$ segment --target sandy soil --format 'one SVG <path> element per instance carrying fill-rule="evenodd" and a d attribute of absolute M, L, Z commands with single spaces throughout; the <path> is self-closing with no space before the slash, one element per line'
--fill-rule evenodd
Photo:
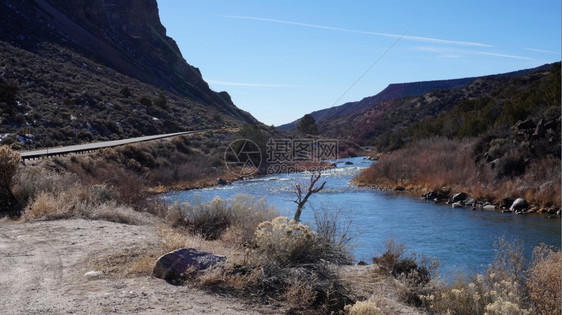
<path fill-rule="evenodd" d="M 104 274 L 96 276 L 84 275 L 92 269 L 88 262 L 98 257 L 102 253 L 109 253 L 136 246 L 154 243 L 157 239 L 155 226 L 135 226 L 102 221 L 77 220 L 69 220 L 23 223 L 0 222 L 0 314 L 69 314 L 131 313 L 140 314 L 200 314 L 204 313 L 223 314 L 268 314 L 282 313 L 281 309 L 273 307 L 250 305 L 232 297 L 205 292 L 188 285 L 180 286 L 173 286 L 162 280 L 148 276 L 125 278 Z"/>

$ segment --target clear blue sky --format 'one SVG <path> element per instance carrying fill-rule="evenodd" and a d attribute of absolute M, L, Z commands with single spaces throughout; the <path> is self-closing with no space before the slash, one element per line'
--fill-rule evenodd
<path fill-rule="evenodd" d="M 215 91 L 227 91 L 237 106 L 248 111 L 261 121 L 269 125 L 280 125 L 297 119 L 310 112 L 377 94 L 389 84 L 394 83 L 456 78 L 499 73 L 533 67 L 561 60 L 561 0 L 527 1 L 336 1 L 180 0 L 158 0 L 161 20 L 169 36 L 175 39 L 186 61 L 201 70 L 203 77 Z M 344 94 L 364 73 L 365 75 L 348 92 Z"/>

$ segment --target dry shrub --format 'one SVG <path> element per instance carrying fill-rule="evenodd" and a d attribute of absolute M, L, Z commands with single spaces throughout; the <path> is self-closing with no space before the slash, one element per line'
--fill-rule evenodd
<path fill-rule="evenodd" d="M 67 190 L 75 186 L 81 181 L 76 174 L 56 172 L 57 171 L 48 170 L 44 168 L 28 167 L 21 171 L 16 178 L 15 181 L 14 193 L 22 204 L 26 205 L 36 196 L 41 192 L 51 193 L 55 194 L 59 192 Z"/>
<path fill-rule="evenodd" d="M 122 205 L 118 205 L 113 201 L 108 201 L 106 196 L 107 192 L 104 186 L 98 185 L 99 186 L 85 187 L 80 185 L 76 185 L 64 191 L 56 192 L 52 192 L 42 191 L 37 194 L 25 209 L 24 219 L 28 221 L 65 219 L 72 218 L 84 218 L 96 220 L 104 220 L 114 222 L 130 224 L 150 224 L 153 220 L 146 214 L 140 213 L 135 211 L 130 207 Z"/>
<path fill-rule="evenodd" d="M 467 279 L 459 278 L 453 285 L 436 288 L 434 292 L 420 297 L 425 307 L 432 312 L 441 313 L 466 314 L 529 314 L 530 310 L 526 306 L 524 302 L 525 298 L 523 273 L 524 275 L 524 261 L 520 243 L 510 243 L 500 238 L 496 244 L 496 257 L 494 263 L 490 265 L 485 274 L 477 274 Z"/>
<path fill-rule="evenodd" d="M 355 180 L 360 184 L 369 185 L 376 185 L 385 188 L 401 187 L 419 189 L 439 189 L 446 185 L 452 186 L 475 181 L 478 174 L 475 163 L 472 158 L 472 144 L 468 142 L 459 142 L 442 138 L 431 138 L 416 142 L 404 149 L 398 150 L 388 155 L 383 156 L 379 161 L 360 173 Z"/>
<path fill-rule="evenodd" d="M 380 315 L 384 314 L 382 310 L 374 303 L 370 301 L 359 301 L 352 305 L 346 305 L 345 310 L 347 314 L 352 315 Z"/>
<path fill-rule="evenodd" d="M 547 207 L 560 208 L 561 200 L 561 165 L 560 158 L 549 156 L 530 159 L 521 157 L 523 153 L 516 150 L 510 151 L 503 156 L 495 167 L 484 161 L 476 162 L 475 149 L 479 144 L 473 141 L 466 140 L 461 142 L 442 138 L 432 138 L 412 143 L 407 147 L 383 156 L 380 160 L 361 172 L 354 180 L 359 185 L 372 185 L 387 189 L 394 189 L 399 186 L 408 189 L 436 191 L 445 186 L 453 190 L 466 192 L 476 199 L 500 202 L 504 198 L 524 198 L 531 204 Z M 499 142 L 492 145 L 492 152 L 500 150 Z"/>
<path fill-rule="evenodd" d="M 294 309 L 308 309 L 313 306 L 317 298 L 317 293 L 315 290 L 314 285 L 317 281 L 317 279 L 303 279 L 296 277 L 289 279 L 286 283 L 282 297 L 287 303 L 291 307 Z"/>
<path fill-rule="evenodd" d="M 533 259 L 530 267 L 527 272 L 528 278 L 526 282 L 526 286 L 530 300 L 536 314 L 561 314 L 561 282 L 562 258 L 560 249 L 555 250 L 543 244 L 534 248 L 533 255 Z"/>
<path fill-rule="evenodd" d="M 282 266 L 288 266 L 294 264 L 315 262 L 317 259 L 317 253 L 315 249 L 316 235 L 309 227 L 293 220 L 283 217 L 278 217 L 273 220 L 261 223 L 257 228 L 255 233 L 255 237 L 252 242 L 254 249 L 254 254 L 261 259 L 264 264 L 276 264 Z"/>
<path fill-rule="evenodd" d="M 192 204 L 186 203 L 173 205 L 170 209 L 167 218 L 171 225 L 176 226 L 182 226 L 187 228 L 195 234 L 199 234 L 210 240 L 222 238 L 226 242 L 232 245 L 241 245 L 251 239 L 257 226 L 262 222 L 270 220 L 277 215 L 277 211 L 272 207 L 267 205 L 264 199 L 258 199 L 245 195 L 238 195 L 232 200 L 225 200 L 218 197 L 207 203 L 197 201 Z"/>
<path fill-rule="evenodd" d="M 333 266 L 325 260 L 320 250 L 324 245 L 317 245 L 324 240 L 318 239 L 317 234 L 307 226 L 285 217 L 279 217 L 269 221 L 263 222 L 257 227 L 253 239 L 249 242 L 243 255 L 230 257 L 224 265 L 211 271 L 207 271 L 199 278 L 203 283 L 217 287 L 223 287 L 230 292 L 234 291 L 265 300 L 273 299 L 285 301 L 296 310 L 313 309 L 323 312 L 342 310 L 345 305 L 351 302 L 348 291 L 340 282 Z"/>
<path fill-rule="evenodd" d="M 11 150 L 8 146 L 5 145 L 0 147 L 0 216 L 6 214 L 10 216 L 18 216 L 20 213 L 21 207 L 14 195 L 12 189 L 15 176 L 18 170 L 18 167 L 22 157 L 16 152 Z"/>
<path fill-rule="evenodd" d="M 398 280 L 398 294 L 404 302 L 417 306 L 420 306 L 424 303 L 420 297 L 432 291 L 433 287 L 431 283 L 432 277 L 436 276 L 438 265 L 437 260 L 431 260 L 425 257 L 418 257 L 413 253 L 409 256 L 405 256 L 405 246 L 391 239 L 386 244 L 386 250 L 381 256 L 373 258 L 373 263 L 379 267 L 378 272 L 384 274 L 392 276 Z"/>
<path fill-rule="evenodd" d="M 351 242 L 354 236 L 351 229 L 352 223 L 349 212 L 345 211 L 341 208 L 332 208 L 324 205 L 320 210 L 314 209 L 314 226 L 318 240 L 317 245 L 322 253 L 324 259 L 337 264 L 350 264 L 352 261 L 352 251 Z"/>

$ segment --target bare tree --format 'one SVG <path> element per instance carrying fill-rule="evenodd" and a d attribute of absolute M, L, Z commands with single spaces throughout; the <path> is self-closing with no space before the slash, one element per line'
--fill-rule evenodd
<path fill-rule="evenodd" d="M 303 209 L 308 199 L 313 193 L 317 193 L 323 189 L 326 182 L 325 180 L 319 187 L 315 187 L 316 184 L 321 177 L 321 172 L 319 169 L 317 172 L 313 172 L 310 178 L 310 183 L 307 190 L 305 195 L 303 197 L 303 190 L 300 184 L 296 184 L 296 200 L 293 201 L 297 204 L 297 209 L 295 213 L 294 220 L 298 222 L 300 221 L 300 217 Z"/>

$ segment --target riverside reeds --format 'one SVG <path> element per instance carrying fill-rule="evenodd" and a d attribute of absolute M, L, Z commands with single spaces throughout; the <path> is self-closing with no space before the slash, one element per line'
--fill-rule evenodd
<path fill-rule="evenodd" d="M 475 155 L 475 141 L 465 140 L 461 142 L 442 138 L 431 138 L 414 143 L 407 147 L 385 155 L 381 159 L 359 174 L 353 181 L 361 185 L 371 185 L 386 189 L 404 189 L 422 191 L 433 191 L 445 188 L 457 192 L 464 192 L 476 199 L 499 203 L 505 198 L 525 198 L 533 207 L 547 209 L 560 209 L 561 195 L 560 184 L 561 180 L 560 176 L 561 172 L 560 160 L 552 157 L 545 157 L 531 160 L 523 173 L 517 176 L 500 176 L 497 165 L 495 170 L 490 163 L 477 162 Z"/>

